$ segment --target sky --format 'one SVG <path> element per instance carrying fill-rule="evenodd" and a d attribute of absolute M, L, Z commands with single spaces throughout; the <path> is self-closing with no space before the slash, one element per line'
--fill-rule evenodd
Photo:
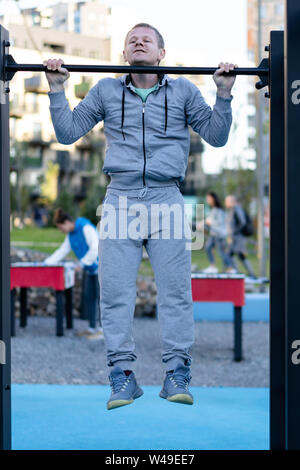
<path fill-rule="evenodd" d="M 148 22 L 158 28 L 164 37 L 167 51 L 166 62 L 168 58 L 182 62 L 206 66 L 211 66 L 213 62 L 224 60 L 233 61 L 241 58 L 241 43 L 246 46 L 246 38 L 247 34 L 246 27 L 246 0 L 151 0 L 151 2 L 143 2 L 136 0 L 106 0 L 106 3 L 112 6 L 118 6 L 120 10 L 120 17 L 115 19 L 116 29 L 122 37 L 138 21 Z"/>
<path fill-rule="evenodd" d="M 139 0 L 101 0 L 109 6 L 118 7 L 117 13 L 114 18 L 114 36 L 119 38 L 120 50 L 123 45 L 123 38 L 128 30 L 137 22 L 148 22 L 158 28 L 164 36 L 167 51 L 166 62 L 169 56 L 170 61 L 174 61 L 211 66 L 213 62 L 224 60 L 229 61 L 237 61 L 241 56 L 241 46 L 246 48 L 246 40 L 247 32 L 246 28 L 247 0 L 154 0 L 143 2 Z M 59 0 L 20 0 L 19 4 L 23 7 L 29 7 L 39 5 L 52 5 Z M 6 1 L 0 0 L 0 12 L 1 4 L 5 5 Z"/>
<path fill-rule="evenodd" d="M 122 52 L 124 38 L 128 30 L 138 22 L 147 22 L 157 27 L 164 37 L 166 48 L 166 57 L 163 65 L 179 63 L 188 66 L 216 66 L 222 61 L 232 62 L 242 66 L 254 66 L 247 60 L 247 0 L 154 0 L 142 2 L 138 0 L 102 0 L 102 3 L 112 7 L 113 16 L 112 25 L 113 51 Z M 205 172 L 217 172 L 227 152 L 227 163 L 233 148 L 230 143 L 222 149 L 212 149 L 209 145 L 205 149 L 203 163 Z M 210 106 L 214 105 L 216 88 L 211 75 L 204 78 L 207 85 L 205 98 Z M 241 90 L 245 86 L 244 77 L 238 77 L 231 93 L 237 98 L 232 103 L 233 110 L 240 97 L 241 92 L 246 96 L 247 90 Z M 54 4 L 59 0 L 20 0 L 20 6 L 25 7 Z M 0 0 L 0 11 L 6 2 Z"/>

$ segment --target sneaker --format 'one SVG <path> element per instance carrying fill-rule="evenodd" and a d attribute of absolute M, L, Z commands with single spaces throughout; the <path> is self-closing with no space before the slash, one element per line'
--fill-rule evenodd
<path fill-rule="evenodd" d="M 104 335 L 103 332 L 99 331 L 97 331 L 93 333 L 89 333 L 85 335 L 86 338 L 90 340 L 100 340 L 104 339 Z"/>
<path fill-rule="evenodd" d="M 107 403 L 107 408 L 108 410 L 130 404 L 137 398 L 143 395 L 143 391 L 138 385 L 134 374 L 132 371 L 128 377 L 121 368 L 116 365 L 112 370 L 109 377 L 110 383 L 112 390 L 111 395 Z"/>
<path fill-rule="evenodd" d="M 218 272 L 218 268 L 214 266 L 211 266 L 207 267 L 208 268 L 202 270 L 202 273 L 213 274 L 219 273 Z"/>
<path fill-rule="evenodd" d="M 77 331 L 75 334 L 78 336 L 82 337 L 82 336 L 86 337 L 90 339 L 99 339 L 104 337 L 102 329 L 94 328 L 89 327 L 88 329 L 84 330 Z"/>
<path fill-rule="evenodd" d="M 235 274 L 238 272 L 236 269 L 232 268 L 228 268 L 226 271 L 226 273 Z"/>
<path fill-rule="evenodd" d="M 168 401 L 192 405 L 193 403 L 193 397 L 188 388 L 191 379 L 190 372 L 190 368 L 182 364 L 178 364 L 174 371 L 167 371 L 162 390 L 159 394 L 160 397 L 168 400 Z"/>
<path fill-rule="evenodd" d="M 75 332 L 75 335 L 78 336 L 85 336 L 89 334 L 95 333 L 95 329 L 90 329 L 91 328 L 87 329 L 81 330 Z"/>

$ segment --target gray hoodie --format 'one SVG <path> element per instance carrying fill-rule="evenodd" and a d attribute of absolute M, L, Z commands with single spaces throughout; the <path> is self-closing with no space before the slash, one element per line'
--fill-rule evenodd
<path fill-rule="evenodd" d="M 214 207 L 210 210 L 209 215 L 209 219 L 211 220 L 211 224 L 207 227 L 209 227 L 209 232 L 211 236 L 216 236 L 221 238 L 225 238 L 226 236 L 226 228 L 225 217 L 225 213 L 223 209 L 216 207 Z"/>
<path fill-rule="evenodd" d="M 146 186 L 158 186 L 162 183 L 174 181 L 178 184 L 184 179 L 188 161 L 190 138 L 188 127 L 189 124 L 206 142 L 215 147 L 224 146 L 227 142 L 232 120 L 231 103 L 233 96 L 229 98 L 216 97 L 216 102 L 212 110 L 206 103 L 197 87 L 188 80 L 182 77 L 174 79 L 166 75 L 159 75 L 159 85 L 157 90 L 149 94 L 145 104 L 136 93 L 128 75 L 124 75 L 118 78 L 104 78 L 92 87 L 84 99 L 71 111 L 64 92 L 49 92 L 51 116 L 58 142 L 68 145 L 73 143 L 88 132 L 99 122 L 104 120 L 104 131 L 106 138 L 106 154 L 102 170 L 111 177 L 110 186 L 122 189 L 133 188 L 142 188 Z"/>

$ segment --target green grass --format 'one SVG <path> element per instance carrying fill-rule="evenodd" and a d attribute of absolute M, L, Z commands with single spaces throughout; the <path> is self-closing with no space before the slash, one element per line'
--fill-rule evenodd
<path fill-rule="evenodd" d="M 11 233 L 11 242 L 19 241 L 24 242 L 62 243 L 66 235 L 55 228 L 48 228 L 26 227 L 22 229 L 13 229 Z M 209 263 L 204 249 L 192 251 L 192 263 L 197 265 L 199 271 L 207 267 Z M 149 260 L 147 259 L 142 261 L 140 266 L 139 273 L 143 275 L 149 275 L 153 276 L 153 271 Z M 28 248 L 49 254 L 54 252 L 57 247 L 49 246 L 51 247 L 35 245 L 29 246 Z M 249 259 L 255 271 L 258 275 L 259 263 L 258 259 L 254 254 L 249 254 Z M 216 255 L 217 266 L 221 271 L 222 265 L 221 260 L 218 255 Z M 267 260 L 267 274 L 269 271 L 269 257 Z M 75 258 L 74 252 L 70 252 L 70 256 Z M 239 260 L 238 263 L 242 271 L 244 271 L 243 267 L 239 264 Z"/>
<path fill-rule="evenodd" d="M 58 246 L 64 241 L 65 235 L 56 228 L 47 228 L 29 227 L 27 226 L 22 229 L 18 229 L 14 228 L 11 232 L 11 243 L 16 242 L 33 242 L 33 245 L 27 246 L 17 246 L 21 249 L 26 248 L 42 252 L 46 254 L 50 254 L 54 252 Z M 57 243 L 58 245 L 57 247 L 53 246 L 40 246 L 39 243 Z M 70 254 L 71 257 L 75 257 L 72 251 Z M 38 242 L 35 246 L 34 242 Z"/>
<path fill-rule="evenodd" d="M 22 229 L 18 229 L 14 228 L 11 232 L 11 242 L 17 241 L 42 242 L 62 242 L 66 236 L 56 228 L 47 228 L 27 227 L 27 226 Z"/>
<path fill-rule="evenodd" d="M 199 271 L 200 271 L 207 267 L 209 263 L 205 252 L 204 249 L 195 251 L 192 252 L 192 264 L 196 264 Z M 153 275 L 153 271 L 149 260 L 143 260 L 139 272 L 144 275 Z M 249 255 L 248 257 L 253 267 L 254 271 L 258 276 L 259 272 L 259 261 L 257 257 L 253 255 Z M 222 263 L 220 257 L 216 254 L 216 264 L 220 271 L 222 270 Z M 237 263 L 240 268 L 242 272 L 246 272 L 243 266 L 238 260 Z M 267 277 L 269 270 L 269 258 L 267 261 Z"/>

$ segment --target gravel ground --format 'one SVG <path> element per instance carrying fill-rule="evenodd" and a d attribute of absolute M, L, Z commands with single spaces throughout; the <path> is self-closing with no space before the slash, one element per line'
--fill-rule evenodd
<path fill-rule="evenodd" d="M 34 316 L 28 318 L 28 324 L 25 330 L 17 327 L 16 332 L 17 336 L 12 338 L 12 383 L 84 384 L 108 384 L 104 344 L 103 340 L 89 340 L 83 337 L 74 336 L 74 331 L 85 328 L 87 323 L 78 319 L 74 320 L 74 330 L 65 330 L 65 337 L 55 337 L 55 319 L 50 317 L 40 317 Z M 233 362 L 233 324 L 229 322 L 196 322 L 196 339 L 192 351 L 193 361 L 191 386 L 226 386 L 267 387 L 269 383 L 269 365 L 268 324 L 251 322 L 243 324 L 244 344 L 244 354 L 245 360 L 238 363 Z M 160 340 L 157 320 L 150 318 L 135 318 L 134 325 L 134 335 L 136 342 L 136 352 L 138 356 L 135 369 L 139 382 L 145 385 L 160 385 L 163 378 L 163 371 L 160 359 Z"/>

